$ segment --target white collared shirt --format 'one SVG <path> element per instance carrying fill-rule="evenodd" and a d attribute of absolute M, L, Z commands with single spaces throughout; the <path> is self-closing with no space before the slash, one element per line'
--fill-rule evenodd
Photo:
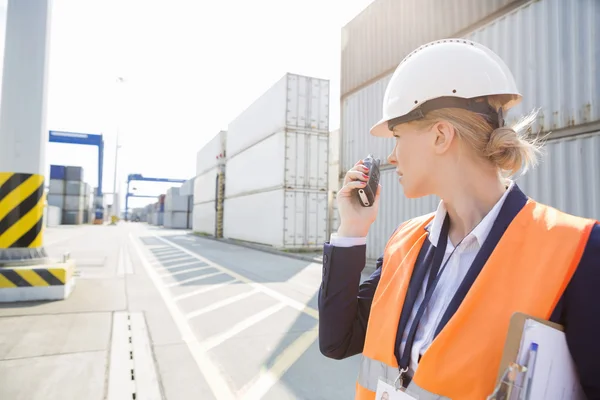
<path fill-rule="evenodd" d="M 433 340 L 436 328 L 439 324 L 444 313 L 489 233 L 508 194 L 515 183 L 511 181 L 509 186 L 503 195 L 490 211 L 474 229 L 464 238 L 448 263 L 434 291 L 417 329 L 411 353 L 411 359 L 409 375 L 413 374 L 417 367 L 419 358 L 429 347 Z M 442 200 L 438 206 L 434 218 L 426 228 L 429 233 L 428 240 L 437 247 L 441 232 L 442 225 L 448 211 Z M 401 342 L 401 352 L 403 352 L 407 336 L 416 314 L 424 298 L 426 286 L 429 274 L 427 273 L 414 305 Z M 358 238 L 338 237 L 332 234 L 330 242 L 332 246 L 347 247 L 366 244 L 366 238 Z M 454 247 L 449 238 L 442 264 L 446 262 L 453 251 Z"/>

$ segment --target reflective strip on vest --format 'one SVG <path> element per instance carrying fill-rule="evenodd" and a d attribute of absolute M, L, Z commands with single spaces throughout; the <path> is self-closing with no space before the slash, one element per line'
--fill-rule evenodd
<path fill-rule="evenodd" d="M 362 358 L 358 376 L 358 383 L 365 388 L 371 391 L 376 392 L 378 381 L 381 378 L 391 383 L 394 382 L 399 375 L 399 368 L 391 367 L 382 362 L 370 358 L 363 355 Z"/>
<path fill-rule="evenodd" d="M 359 385 L 373 392 L 376 392 L 379 379 L 383 379 L 389 383 L 393 383 L 399 375 L 399 368 L 391 367 L 382 362 L 370 358 L 363 355 L 359 371 L 358 380 Z M 450 398 L 431 393 L 420 387 L 413 381 L 412 381 L 406 390 L 406 392 L 420 400 L 448 400 Z"/>
<path fill-rule="evenodd" d="M 432 393 L 420 387 L 412 380 L 406 391 L 406 393 L 420 400 L 450 400 L 450 398 Z"/>

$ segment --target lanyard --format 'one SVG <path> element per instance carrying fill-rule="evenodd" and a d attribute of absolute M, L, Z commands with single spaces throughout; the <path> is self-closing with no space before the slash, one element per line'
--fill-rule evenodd
<path fill-rule="evenodd" d="M 399 364 L 400 374 L 399 378 L 402 386 L 402 375 L 407 372 L 410 364 L 411 353 L 420 319 L 422 318 L 424 313 L 436 287 L 449 261 L 456 250 L 462 242 L 464 238 L 457 244 L 443 265 L 442 264 L 447 245 L 450 223 L 449 216 L 446 215 L 433 259 L 429 267 L 429 275 L 425 295 L 408 333 L 404 349 L 401 355 Z"/>

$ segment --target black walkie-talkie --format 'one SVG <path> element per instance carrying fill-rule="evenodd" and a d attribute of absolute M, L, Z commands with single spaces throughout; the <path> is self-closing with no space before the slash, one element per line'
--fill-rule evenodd
<path fill-rule="evenodd" d="M 380 174 L 379 168 L 381 161 L 380 159 L 375 159 L 370 153 L 363 161 L 364 165 L 369 169 L 368 176 L 369 178 L 366 186 L 357 190 L 358 199 L 363 207 L 370 207 L 374 204 L 379 182 Z"/>

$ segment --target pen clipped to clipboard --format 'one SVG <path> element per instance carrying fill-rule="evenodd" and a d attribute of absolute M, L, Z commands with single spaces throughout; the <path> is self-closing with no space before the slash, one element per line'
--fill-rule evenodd
<path fill-rule="evenodd" d="M 515 313 L 511 319 L 496 386 L 494 391 L 487 400 L 561 400 L 565 399 L 582 400 L 587 399 L 580 385 L 577 373 L 567 345 L 563 326 L 521 313 Z"/>

